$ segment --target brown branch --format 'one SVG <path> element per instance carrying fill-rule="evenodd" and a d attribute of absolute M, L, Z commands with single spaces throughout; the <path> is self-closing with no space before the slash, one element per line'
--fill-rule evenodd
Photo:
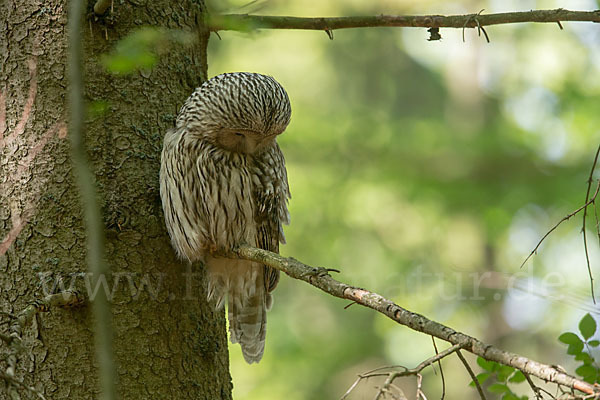
<path fill-rule="evenodd" d="M 332 278 L 324 268 L 314 268 L 291 258 L 287 258 L 272 252 L 248 246 L 241 246 L 233 254 L 227 255 L 232 258 L 240 258 L 264 264 L 284 272 L 289 276 L 306 282 L 333 296 L 352 301 L 379 312 L 391 319 L 416 331 L 439 338 L 454 345 L 458 345 L 465 350 L 482 357 L 487 360 L 510 366 L 547 381 L 575 389 L 587 394 L 600 393 L 593 385 L 566 374 L 553 367 L 510 352 L 505 351 L 439 323 L 428 319 L 421 315 L 407 310 L 376 293 L 340 282 Z"/>
<path fill-rule="evenodd" d="M 592 198 L 583 205 L 576 210 L 569 214 L 564 217 L 557 223 L 540 239 L 535 247 L 526 258 L 523 262 L 520 267 L 522 268 L 525 264 L 537 251 L 543 242 L 559 225 L 568 220 L 586 208 L 595 201 L 600 189 L 600 179 L 594 194 Z M 589 265 L 589 259 L 588 261 L 588 267 Z M 586 251 L 587 253 L 587 246 Z M 592 293 L 593 295 L 593 288 Z M 591 276 L 591 270 L 590 273 Z"/>
<path fill-rule="evenodd" d="M 482 400 L 486 400 L 486 397 L 480 383 L 479 382 L 477 378 L 467 361 L 461 353 L 460 351 L 457 351 L 457 355 L 463 364 L 465 368 L 470 376 L 476 388 L 481 399 Z"/>
<path fill-rule="evenodd" d="M 460 344 L 456 344 L 441 352 L 437 352 L 437 347 L 435 355 L 423 361 L 418 365 L 411 369 L 401 366 L 392 366 L 380 367 L 359 375 L 357 379 L 351 386 L 346 393 L 342 396 L 341 400 L 344 400 L 358 384 L 361 380 L 376 377 L 385 376 L 387 377 L 383 385 L 379 390 L 375 398 L 378 399 L 386 393 L 390 387 L 393 387 L 394 380 L 400 377 L 410 376 L 413 375 L 418 376 L 423 369 L 435 363 L 457 351 L 464 347 Z M 379 372 L 386 369 L 396 369 L 398 368 L 403 368 L 403 371 L 393 371 L 385 373 Z"/>
<path fill-rule="evenodd" d="M 543 400 L 543 396 L 541 393 L 542 389 L 536 385 L 534 383 L 531 378 L 528 374 L 522 374 L 525 376 L 526 380 L 533 391 L 535 393 L 536 399 L 541 400 Z M 554 396 L 546 391 L 544 389 L 544 391 L 552 397 L 554 397 Z"/>
<path fill-rule="evenodd" d="M 598 188 L 595 193 L 591 200 L 589 200 L 590 192 L 593 180 L 593 175 L 597 164 L 598 158 L 600 151 L 600 146 L 599 146 L 596 153 L 590 172 L 588 180 L 588 184 L 586 193 L 584 210 L 583 211 L 583 215 L 582 230 L 584 246 L 588 272 L 590 280 L 591 293 L 594 304 L 596 303 L 594 292 L 594 286 L 593 281 L 594 281 L 592 273 L 587 242 L 586 227 L 587 208 L 589 204 L 594 203 L 595 200 L 598 193 Z"/>
<path fill-rule="evenodd" d="M 380 396 L 384 395 L 385 391 L 392 385 L 395 379 L 406 376 L 413 375 L 418 375 L 425 368 L 429 366 L 447 356 L 455 352 L 458 352 L 463 345 L 457 344 L 432 357 L 429 358 L 420 363 L 417 367 L 403 371 L 390 372 L 383 385 L 376 397 L 378 400 Z"/>
<path fill-rule="evenodd" d="M 223 30 L 250 31 L 257 29 L 291 29 L 331 31 L 337 29 L 376 27 L 412 27 L 435 28 L 443 27 L 452 28 L 476 28 L 480 29 L 484 26 L 504 24 L 533 22 L 544 23 L 559 23 L 563 21 L 600 22 L 600 11 L 573 11 L 562 9 L 536 10 L 521 12 L 511 12 L 480 15 L 481 14 L 453 15 L 449 16 L 437 15 L 426 15 L 390 16 L 392 15 L 316 18 L 310 18 L 283 16 L 245 15 L 240 14 L 218 15 L 209 15 L 208 28 L 214 32 Z"/>
<path fill-rule="evenodd" d="M 442 387 L 442 389 L 441 400 L 444 400 L 446 391 L 445 379 L 441 362 L 441 360 L 438 360 L 438 364 L 440 372 Z M 431 337 L 434 349 L 437 355 L 438 354 L 439 354 L 437 346 L 435 340 L 434 336 Z"/>

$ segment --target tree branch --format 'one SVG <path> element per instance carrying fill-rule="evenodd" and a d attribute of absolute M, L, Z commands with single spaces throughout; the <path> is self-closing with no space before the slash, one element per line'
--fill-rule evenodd
<path fill-rule="evenodd" d="M 393 366 L 380 367 L 364 373 L 359 374 L 356 380 L 341 398 L 340 400 L 345 400 L 359 383 L 364 379 L 368 379 L 374 377 L 381 377 L 385 376 L 386 378 L 384 383 L 376 395 L 375 400 L 377 400 L 388 392 L 390 388 L 394 387 L 393 381 L 400 377 L 412 376 L 420 376 L 420 371 L 436 362 L 440 363 L 441 359 L 459 351 L 462 345 L 458 344 L 459 345 L 454 345 L 440 353 L 436 351 L 435 355 L 423 361 L 418 365 L 411 369 L 399 365 Z M 400 371 L 381 372 L 384 370 L 391 369 L 398 369 L 401 368 L 404 370 Z"/>
<path fill-rule="evenodd" d="M 584 217 L 588 206 L 595 202 L 600 190 L 600 180 L 599 180 L 594 194 L 590 200 L 589 197 L 589 185 L 588 188 L 588 192 L 586 196 L 586 203 L 580 207 L 576 210 L 567 215 L 560 220 L 540 239 L 535 247 L 529 254 L 523 262 L 520 267 L 521 269 L 533 255 L 536 254 L 539 248 L 546 238 L 564 222 L 576 215 L 584 209 Z M 584 242 L 586 253 L 586 257 L 588 260 L 588 267 L 591 283 L 592 281 L 592 296 L 594 299 L 593 290 L 593 280 L 589 266 L 589 257 L 587 253 L 587 243 L 585 239 L 585 228 L 584 231 Z M 585 227 L 585 217 L 584 219 L 584 229 Z M 591 180 L 590 183 L 591 186 Z"/>
<path fill-rule="evenodd" d="M 594 281 L 590 262 L 587 239 L 586 228 L 587 207 L 590 203 L 594 203 L 595 200 L 598 193 L 598 188 L 590 201 L 590 193 L 593 181 L 593 175 L 597 164 L 600 151 L 600 145 L 596 152 L 595 156 L 590 172 L 588 180 L 588 184 L 586 193 L 584 210 L 583 214 L 582 229 L 583 238 L 587 267 L 590 280 L 590 286 L 592 299 L 595 305 L 596 303 L 594 292 Z"/>
<path fill-rule="evenodd" d="M 330 276 L 327 269 L 311 267 L 292 258 L 287 258 L 272 252 L 248 246 L 241 246 L 232 254 L 227 257 L 245 259 L 267 265 L 284 272 L 290 277 L 304 281 L 336 297 L 352 301 L 379 312 L 391 319 L 416 331 L 434 336 L 490 361 L 494 361 L 520 370 L 524 373 L 538 377 L 544 380 L 575 389 L 587 394 L 593 394 L 600 393 L 593 385 L 568 375 L 553 367 L 510 352 L 507 352 L 437 322 L 430 320 L 419 314 L 407 310 L 376 293 L 337 281 Z"/>
<path fill-rule="evenodd" d="M 482 400 L 486 400 L 486 397 L 483 391 L 483 389 L 476 376 L 467 361 L 461 353 L 460 351 L 457 351 L 457 355 L 463 364 L 465 368 L 470 376 L 474 384 L 481 399 Z"/>
<path fill-rule="evenodd" d="M 412 27 L 435 28 L 445 27 L 450 28 L 480 28 L 486 26 L 504 24 L 533 22 L 544 23 L 559 23 L 563 21 L 600 22 L 600 10 L 592 11 L 573 11 L 562 9 L 538 10 L 489 14 L 473 14 L 445 16 L 441 15 L 423 15 L 393 16 L 389 15 L 319 18 L 310 18 L 282 16 L 244 15 L 240 14 L 214 15 L 209 16 L 208 26 L 211 31 L 215 32 L 223 30 L 250 31 L 257 29 L 291 29 L 331 31 L 335 29 L 376 27 Z"/>

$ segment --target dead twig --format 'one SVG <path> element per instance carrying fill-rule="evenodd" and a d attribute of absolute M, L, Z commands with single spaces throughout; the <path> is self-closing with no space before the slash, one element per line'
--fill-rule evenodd
<path fill-rule="evenodd" d="M 600 189 L 600 181 L 598 181 L 597 187 L 593 197 L 583 205 L 576 210 L 564 217 L 549 230 L 539 241 L 535 247 L 526 258 L 521 265 L 520 268 L 522 268 L 526 263 L 537 251 L 543 242 L 553 231 L 557 229 L 559 225 L 576 215 L 583 210 L 588 206 L 594 202 L 597 196 Z"/>
<path fill-rule="evenodd" d="M 594 292 L 593 278 L 590 261 L 587 241 L 586 228 L 587 206 L 595 201 L 596 197 L 598 193 L 598 188 L 590 201 L 590 193 L 593 180 L 593 176 L 600 152 L 600 145 L 596 152 L 594 160 L 589 174 L 588 183 L 585 200 L 585 205 L 583 215 L 582 230 L 584 245 L 586 259 L 589 277 L 590 281 L 591 293 L 594 304 L 596 303 Z"/>
<path fill-rule="evenodd" d="M 385 366 L 374 369 L 365 373 L 359 374 L 357 379 L 342 397 L 341 400 L 344 400 L 363 379 L 385 376 L 387 377 L 381 388 L 379 390 L 375 398 L 378 399 L 387 393 L 392 386 L 395 379 L 402 377 L 414 375 L 415 376 L 420 376 L 420 372 L 425 368 L 455 352 L 461 349 L 463 345 L 458 344 L 450 347 L 442 352 L 438 353 L 436 348 L 436 355 L 425 360 L 415 367 L 411 369 L 399 365 L 393 366 Z M 382 373 L 381 371 L 388 369 L 396 370 L 400 368 L 404 369 L 401 371 L 393 371 Z M 422 397 L 425 398 L 423 393 Z"/>
<path fill-rule="evenodd" d="M 477 378 L 467 361 L 461 353 L 462 352 L 458 351 L 456 353 L 466 369 L 475 385 L 480 397 L 482 400 L 486 400 L 486 397 L 480 384 Z"/>
<path fill-rule="evenodd" d="M 441 381 L 442 385 L 442 389 L 441 400 L 444 400 L 445 396 L 446 387 L 445 384 L 445 379 L 441 362 L 441 360 L 438 360 L 438 364 L 440 371 Z M 435 340 L 435 339 L 432 335 L 432 341 L 434 349 L 436 353 L 436 355 L 439 353 L 437 347 Z"/>

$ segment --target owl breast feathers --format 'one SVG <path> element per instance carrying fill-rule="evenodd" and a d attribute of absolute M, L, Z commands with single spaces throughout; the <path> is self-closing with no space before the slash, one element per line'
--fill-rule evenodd
<path fill-rule="evenodd" d="M 266 330 L 266 312 L 272 304 L 271 294 L 279 279 L 279 271 L 266 266 L 243 260 L 223 258 L 219 256 L 245 244 L 279 253 L 279 242 L 285 243 L 282 225 L 290 223 L 287 203 L 290 196 L 284 158 L 275 138 L 284 131 L 290 121 L 291 109 L 287 94 L 281 85 L 271 77 L 254 73 L 229 73 L 213 77 L 195 90 L 182 107 L 176 121 L 176 127 L 166 133 L 162 152 L 160 175 L 160 192 L 167 229 L 178 257 L 190 262 L 203 261 L 208 273 L 208 298 L 221 308 L 227 297 L 231 342 L 240 343 L 245 360 L 249 363 L 260 361 L 264 350 Z"/>

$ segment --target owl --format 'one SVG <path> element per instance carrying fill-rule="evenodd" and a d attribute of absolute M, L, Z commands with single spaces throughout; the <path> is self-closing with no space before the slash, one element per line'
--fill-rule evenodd
<path fill-rule="evenodd" d="M 240 343 L 244 358 L 249 364 L 261 361 L 264 350 L 266 331 L 266 312 L 272 305 L 272 292 L 279 281 L 279 271 L 267 266 L 244 260 L 225 258 L 221 256 L 244 244 L 279 253 L 279 242 L 285 243 L 282 225 L 289 224 L 290 217 L 287 206 L 290 195 L 284 157 L 276 139 L 287 128 L 291 115 L 290 103 L 285 89 L 272 77 L 255 73 L 223 73 L 208 80 L 195 90 L 182 107 L 176 121 L 176 126 L 165 134 L 161 158 L 160 179 L 160 191 L 166 226 L 176 253 L 181 259 L 191 262 L 202 261 L 207 271 L 209 301 L 214 301 L 217 308 L 222 307 L 227 299 L 231 343 Z"/>

